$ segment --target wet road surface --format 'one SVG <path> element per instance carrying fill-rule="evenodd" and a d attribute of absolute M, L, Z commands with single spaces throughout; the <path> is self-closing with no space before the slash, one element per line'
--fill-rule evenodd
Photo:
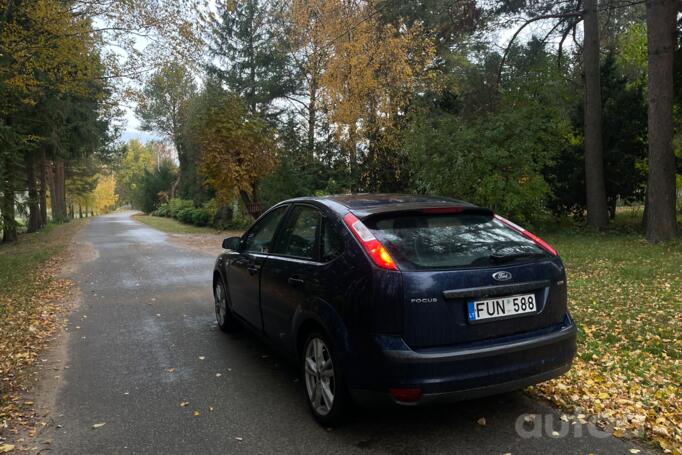
<path fill-rule="evenodd" d="M 350 424 L 331 430 L 320 427 L 310 418 L 297 372 L 251 334 L 225 335 L 217 329 L 214 320 L 211 287 L 213 256 L 169 244 L 165 235 L 131 219 L 129 213 L 119 213 L 94 219 L 79 233 L 79 242 L 89 242 L 97 251 L 96 259 L 84 264 L 74 277 L 81 289 L 83 301 L 70 317 L 67 351 L 67 365 L 57 396 L 52 425 L 48 432 L 52 440 L 48 454 L 347 454 L 360 453 L 409 454 L 586 454 L 629 453 L 631 442 L 590 434 L 585 426 L 564 424 L 557 411 L 519 392 L 443 406 L 359 410 Z M 517 432 L 523 414 L 538 414 L 534 434 Z M 565 437 L 552 437 L 552 430 L 562 433 L 561 425 L 570 432 Z M 483 416 L 486 426 L 476 423 Z M 93 430 L 93 424 L 105 424 Z"/>

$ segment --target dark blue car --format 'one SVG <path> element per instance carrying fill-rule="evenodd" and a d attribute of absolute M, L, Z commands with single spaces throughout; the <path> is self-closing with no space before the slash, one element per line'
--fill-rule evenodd
<path fill-rule="evenodd" d="M 353 402 L 392 402 L 409 405 L 444 399 L 463 400 L 517 389 L 558 376 L 569 370 L 576 348 L 576 328 L 568 312 L 565 268 L 555 250 L 538 237 L 485 208 L 449 198 L 385 194 L 358 194 L 294 199 L 279 203 L 262 215 L 243 236 L 224 239 L 225 251 L 216 260 L 213 281 L 216 317 L 221 330 L 230 331 L 245 326 L 263 336 L 300 365 L 310 408 L 317 421 L 330 425 L 343 416 Z"/>

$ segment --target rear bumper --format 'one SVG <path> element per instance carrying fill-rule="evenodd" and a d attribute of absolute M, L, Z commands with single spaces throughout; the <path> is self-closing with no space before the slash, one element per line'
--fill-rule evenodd
<path fill-rule="evenodd" d="M 375 336 L 375 342 L 379 352 L 372 356 L 371 364 L 379 364 L 381 368 L 371 368 L 374 372 L 358 382 L 349 380 L 352 395 L 359 403 L 395 402 L 388 393 L 388 388 L 420 388 L 422 393 L 420 399 L 414 402 L 399 404 L 418 404 L 434 401 L 453 401 L 475 398 L 515 390 L 559 376 L 569 370 L 576 351 L 576 326 L 567 314 L 562 326 L 534 333 L 504 338 L 491 343 L 455 348 L 443 348 L 419 350 L 411 350 L 400 337 Z M 360 363 L 369 366 L 364 358 Z"/>

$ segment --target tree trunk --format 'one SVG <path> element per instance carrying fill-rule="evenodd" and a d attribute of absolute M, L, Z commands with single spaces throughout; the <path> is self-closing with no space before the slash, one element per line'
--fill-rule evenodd
<path fill-rule="evenodd" d="M 79 202 L 78 207 L 79 218 L 83 218 L 83 216 L 82 207 L 80 203 Z"/>
<path fill-rule="evenodd" d="M 25 152 L 24 156 L 26 176 L 27 181 L 29 214 L 27 230 L 29 232 L 35 232 L 39 230 L 42 225 L 37 186 L 36 185 L 34 158 L 33 153 Z"/>
<path fill-rule="evenodd" d="M 53 160 L 53 184 L 51 188 L 51 193 L 54 193 L 52 197 L 52 219 L 58 222 L 63 222 L 67 221 L 65 194 L 65 185 L 64 162 L 60 157 Z"/>
<path fill-rule="evenodd" d="M 176 197 L 176 192 L 181 180 L 181 170 L 179 167 L 178 170 L 176 178 L 171 187 L 170 198 L 172 199 Z"/>
<path fill-rule="evenodd" d="M 3 243 L 13 242 L 17 240 L 17 234 L 15 216 L 15 211 L 14 172 L 14 164 L 13 159 L 8 152 L 3 164 L 5 168 L 5 174 L 1 176 L 4 181 L 0 181 L 3 194 L 1 203 L 3 238 Z"/>
<path fill-rule="evenodd" d="M 317 88 L 317 81 L 315 77 L 313 77 L 310 84 L 308 110 L 308 124 L 307 137 L 309 158 L 312 158 L 314 154 L 316 121 L 317 108 L 316 104 Z"/>
<path fill-rule="evenodd" d="M 648 197 L 648 184 L 647 187 L 645 191 L 644 206 L 642 219 L 641 224 L 642 228 L 646 233 L 647 225 L 647 221 L 649 204 L 647 203 Z"/>
<path fill-rule="evenodd" d="M 45 148 L 41 148 L 39 168 L 40 172 L 39 175 L 40 183 L 39 198 L 41 218 L 41 227 L 46 224 L 48 220 L 47 215 L 47 166 L 46 153 L 44 149 Z"/>
<path fill-rule="evenodd" d="M 358 179 L 356 178 L 357 170 L 357 147 L 356 130 L 355 125 L 350 125 L 349 129 L 348 152 L 349 160 L 350 190 L 351 193 L 356 193 L 358 190 Z"/>
<path fill-rule="evenodd" d="M 66 214 L 67 207 L 66 202 L 65 173 L 65 165 L 63 160 L 59 159 L 57 163 L 58 175 L 59 200 L 61 208 L 63 214 Z"/>
<path fill-rule="evenodd" d="M 57 199 L 55 188 L 55 170 L 54 161 L 50 161 L 46 167 L 47 176 L 47 180 L 49 187 L 51 214 L 51 219 L 53 222 L 57 222 L 56 213 L 56 208 L 58 204 Z"/>
<path fill-rule="evenodd" d="M 13 242 L 17 240 L 17 236 L 16 223 L 14 219 L 15 215 L 14 204 L 14 192 L 4 188 L 3 191 L 2 203 L 3 231 L 3 243 Z"/>
<path fill-rule="evenodd" d="M 605 186 L 602 141 L 602 107 L 601 102 L 599 29 L 597 7 L 597 0 L 585 0 L 583 61 L 585 82 L 585 92 L 584 129 L 586 194 L 588 225 L 600 229 L 606 227 L 608 223 L 608 212 Z"/>
<path fill-rule="evenodd" d="M 240 190 L 240 197 L 246 211 L 253 219 L 257 219 L 261 215 L 262 211 L 259 203 L 254 189 L 251 196 L 247 191 Z"/>
<path fill-rule="evenodd" d="M 675 177 L 675 160 L 672 147 L 673 127 L 673 59 L 676 37 L 677 0 L 648 0 L 647 4 L 648 66 L 648 140 L 649 152 L 648 156 L 649 168 L 646 205 L 646 239 L 651 243 L 674 239 L 676 232 L 676 200 Z"/>
<path fill-rule="evenodd" d="M 616 216 L 617 204 L 618 199 L 615 197 L 609 200 L 608 201 L 609 220 L 614 220 Z"/>

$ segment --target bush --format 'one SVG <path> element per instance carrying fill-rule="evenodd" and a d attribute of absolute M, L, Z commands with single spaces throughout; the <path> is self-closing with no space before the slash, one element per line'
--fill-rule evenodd
<path fill-rule="evenodd" d="M 168 205 L 169 209 L 169 216 L 178 219 L 182 221 L 179 214 L 180 211 L 188 209 L 194 209 L 194 204 L 192 200 L 186 200 L 178 198 L 174 198 L 169 201 Z"/>
<path fill-rule="evenodd" d="M 444 195 L 466 200 L 492 209 L 520 223 L 539 222 L 545 216 L 547 203 L 553 194 L 541 171 L 553 161 L 556 153 L 566 146 L 567 129 L 566 122 L 559 121 L 543 112 L 540 105 L 528 103 L 526 106 L 502 109 L 481 119 L 465 121 L 456 116 L 444 113 L 434 118 L 420 118 L 411 125 L 411 134 L 407 141 L 406 147 L 409 152 L 413 187 L 419 193 Z"/>
<path fill-rule="evenodd" d="M 214 199 L 210 199 L 202 204 L 202 208 L 206 210 L 209 214 L 209 215 L 212 220 L 215 216 L 218 210 L 218 204 L 216 200 Z"/>
<path fill-rule="evenodd" d="M 192 213 L 192 224 L 199 226 L 207 226 L 211 220 L 211 216 L 209 211 L 205 208 L 195 208 Z"/>
<path fill-rule="evenodd" d="M 229 215 L 229 219 L 224 222 L 217 222 L 219 217 L 215 216 L 220 212 L 216 199 L 212 199 L 203 203 L 201 207 L 195 207 L 193 201 L 177 198 L 173 198 L 167 203 L 161 205 L 153 214 L 157 216 L 161 216 L 172 217 L 183 223 L 204 227 L 205 226 L 211 226 L 221 229 L 229 228 L 236 229 L 241 229 L 249 226 L 252 221 L 238 209 L 238 213 L 233 215 L 232 210 L 227 207 L 220 207 L 220 209 L 228 208 Z"/>
<path fill-rule="evenodd" d="M 156 216 L 163 217 L 169 217 L 170 215 L 170 209 L 168 203 L 163 203 L 155 212 L 151 213 Z"/>
<path fill-rule="evenodd" d="M 153 213 L 161 204 L 162 196 L 172 184 L 175 179 L 175 171 L 173 166 L 167 163 L 163 163 L 159 170 L 152 170 L 154 171 L 145 170 L 137 182 L 133 196 L 133 206 L 147 213 Z"/>
<path fill-rule="evenodd" d="M 183 208 L 176 212 L 176 218 L 180 221 L 184 223 L 191 224 L 194 210 L 194 208 Z"/>

